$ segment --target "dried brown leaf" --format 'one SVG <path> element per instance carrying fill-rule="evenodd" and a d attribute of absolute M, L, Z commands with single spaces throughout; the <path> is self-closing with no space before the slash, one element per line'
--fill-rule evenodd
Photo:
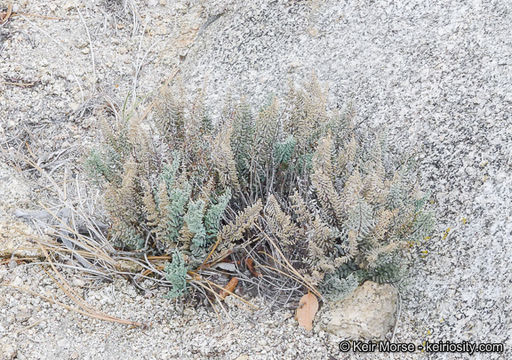
<path fill-rule="evenodd" d="M 234 277 L 233 277 L 223 289 L 220 294 L 220 298 L 223 299 L 224 299 L 233 292 L 238 284 L 238 278 Z"/>
<path fill-rule="evenodd" d="M 306 329 L 307 331 L 311 331 L 313 326 L 313 320 L 317 311 L 319 306 L 318 301 L 316 296 L 310 292 L 306 293 L 300 300 L 299 305 L 296 312 L 296 318 L 299 323 L 299 325 Z"/>
<path fill-rule="evenodd" d="M 261 277 L 262 275 L 262 274 L 258 272 L 255 268 L 254 264 L 254 260 L 252 258 L 248 257 L 245 261 L 245 263 L 247 267 L 253 276 L 257 277 Z"/>

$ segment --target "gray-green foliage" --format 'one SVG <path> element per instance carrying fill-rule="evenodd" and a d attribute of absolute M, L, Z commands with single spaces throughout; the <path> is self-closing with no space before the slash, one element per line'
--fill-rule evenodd
<path fill-rule="evenodd" d="M 164 181 L 168 189 L 169 190 L 170 190 L 174 187 L 178 170 L 180 166 L 181 162 L 181 157 L 179 152 L 176 151 L 171 154 L 173 160 L 172 161 L 171 165 L 165 164 L 161 175 L 162 180 Z"/>
<path fill-rule="evenodd" d="M 215 203 L 212 203 L 206 213 L 204 218 L 204 222 L 206 229 L 207 240 L 211 243 L 216 239 L 219 230 L 222 217 L 226 209 L 228 204 L 231 199 L 231 192 L 228 187 L 223 195 L 220 196 Z"/>
<path fill-rule="evenodd" d="M 286 166 L 289 165 L 291 159 L 295 150 L 295 147 L 297 143 L 293 136 L 290 134 L 287 138 L 282 141 L 275 144 L 274 151 L 274 158 L 277 164 Z"/>
<path fill-rule="evenodd" d="M 173 284 L 173 296 L 185 293 L 186 269 L 202 264 L 215 243 L 219 242 L 217 249 L 232 249 L 234 245 L 256 239 L 265 250 L 257 253 L 270 254 L 272 247 L 267 238 L 277 239 L 283 253 L 309 283 L 319 287 L 330 299 L 342 298 L 363 281 L 396 282 L 403 274 L 402 255 L 405 245 L 423 238 L 429 234 L 433 223 L 432 213 L 428 210 L 428 198 L 419 191 L 414 164 L 406 162 L 399 167 L 389 152 L 385 137 L 361 132 L 354 128 L 350 111 L 343 114 L 327 112 L 326 93 L 314 81 L 302 91 L 292 90 L 282 106 L 275 98 L 254 114 L 247 104 L 229 105 L 217 125 L 212 124 L 200 101 L 188 108 L 183 102 L 165 101 L 155 116 L 157 133 L 152 137 L 145 133 L 135 119 L 106 129 L 103 149 L 92 153 L 87 166 L 106 181 L 105 202 L 111 218 L 111 236 L 118 246 L 129 250 L 140 249 L 157 254 L 172 254 L 172 261 L 166 268 L 167 279 Z M 275 258 L 263 257 L 261 261 L 271 268 L 275 265 Z"/>
<path fill-rule="evenodd" d="M 182 254 L 177 250 L 175 250 L 172 255 L 172 261 L 166 265 L 164 270 L 166 275 L 165 274 L 166 280 L 170 282 L 172 287 L 167 296 L 170 298 L 176 298 L 184 295 L 187 291 L 187 268 Z"/>
<path fill-rule="evenodd" d="M 326 276 L 320 287 L 321 292 L 328 300 L 333 302 L 342 300 L 351 294 L 360 284 L 361 280 L 357 273 L 357 268 L 351 271 L 344 274 L 339 270 Z"/>
<path fill-rule="evenodd" d="M 428 208 L 428 195 L 423 195 L 418 191 L 414 165 L 407 163 L 401 166 L 397 172 L 382 172 L 381 184 L 373 190 L 367 190 L 378 183 L 372 171 L 376 167 L 382 167 L 382 161 L 374 156 L 375 152 L 370 156 L 366 155 L 358 164 L 360 168 L 368 170 L 362 178 L 345 176 L 346 181 L 340 191 L 345 201 L 355 200 L 347 210 L 342 222 L 334 225 L 342 229 L 339 245 L 334 252 L 326 253 L 325 262 L 342 263 L 327 270 L 319 285 L 322 292 L 328 299 L 342 299 L 355 285 L 370 280 L 381 283 L 395 283 L 403 279 L 406 273 L 403 254 L 411 245 L 423 239 L 431 233 L 434 222 L 434 215 Z M 345 191 L 359 189 L 356 193 Z"/>
<path fill-rule="evenodd" d="M 203 223 L 204 211 L 204 202 L 201 200 L 197 200 L 197 201 L 189 203 L 187 213 L 184 218 L 188 228 L 188 231 L 193 234 L 192 243 L 190 247 L 192 253 L 197 257 L 201 256 L 201 252 L 205 250 L 206 240 L 206 231 L 205 227 Z"/>
<path fill-rule="evenodd" d="M 187 204 L 190 200 L 191 192 L 191 188 L 187 181 L 179 187 L 168 188 L 168 202 L 165 206 L 165 209 L 160 209 L 161 211 L 165 215 L 160 224 L 160 228 L 163 234 L 167 233 L 167 236 L 162 236 L 163 243 L 174 244 L 179 241 L 180 231 L 183 227 L 185 211 Z"/>

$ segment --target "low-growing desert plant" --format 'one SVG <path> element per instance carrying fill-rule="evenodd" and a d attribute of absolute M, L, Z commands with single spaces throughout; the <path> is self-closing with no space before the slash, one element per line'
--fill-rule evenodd
<path fill-rule="evenodd" d="M 398 281 L 402 272 L 402 256 L 405 246 L 425 237 L 430 230 L 433 218 L 427 207 L 427 196 L 421 194 L 412 161 L 397 162 L 389 152 L 384 137 L 354 127 L 352 112 L 336 113 L 327 111 L 327 96 L 315 79 L 302 90 L 292 89 L 282 104 L 275 97 L 255 113 L 244 102 L 227 104 L 221 118 L 213 124 L 202 102 L 202 95 L 190 106 L 169 96 L 162 100 L 152 122 L 142 124 L 136 116 L 130 117 L 113 124 L 103 123 L 103 143 L 92 152 L 87 163 L 88 168 L 105 183 L 104 201 L 111 222 L 109 236 L 113 244 L 121 249 L 155 255 L 172 255 L 172 260 L 165 268 L 167 280 L 174 286 L 169 295 L 178 296 L 186 293 L 186 281 L 219 261 L 232 261 L 240 271 L 249 260 L 256 264 L 259 286 L 269 291 L 286 291 L 284 284 L 290 282 L 298 284 L 286 289 L 317 288 L 329 299 L 340 299 L 367 279 L 383 282 Z M 247 284 L 256 283 L 248 278 Z"/>

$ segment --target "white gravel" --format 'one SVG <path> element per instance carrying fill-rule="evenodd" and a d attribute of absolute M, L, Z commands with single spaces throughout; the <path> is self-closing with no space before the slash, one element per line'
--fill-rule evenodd
<path fill-rule="evenodd" d="M 385 124 L 394 150 L 416 149 L 425 187 L 431 191 L 436 202 L 438 225 L 432 238 L 417 248 L 417 267 L 407 291 L 402 294 L 402 311 L 395 338 L 396 342 L 450 341 L 505 342 L 506 354 L 474 354 L 474 359 L 507 359 L 512 357 L 512 68 L 512 4 L 504 0 L 478 1 L 269 1 L 234 2 L 135 1 L 141 17 L 148 22 L 145 37 L 140 36 L 143 20 L 134 35 L 130 14 L 113 9 L 115 2 L 95 1 L 80 9 L 92 39 L 96 79 L 93 72 L 90 47 L 82 20 L 72 3 L 32 1 L 18 4 L 18 11 L 66 18 L 60 21 L 29 17 L 15 17 L 0 29 L 0 144 L 18 145 L 27 140 L 50 168 L 62 161 L 72 165 L 79 153 L 78 148 L 92 142 L 101 93 L 122 99 L 133 86 L 134 73 L 148 48 L 137 82 L 138 95 L 149 94 L 177 65 L 186 88 L 191 91 L 203 85 L 204 77 L 208 78 L 208 104 L 214 113 L 219 111 L 228 92 L 245 92 L 255 105 L 271 93 L 283 93 L 291 80 L 307 80 L 313 69 L 330 88 L 333 105 L 354 104 L 358 120 L 373 127 Z M 244 359 L 293 358 L 344 358 L 336 349 L 337 340 L 321 332 L 305 334 L 290 317 L 291 310 L 255 313 L 230 305 L 233 325 L 223 325 L 213 312 L 202 307 L 193 310 L 162 299 L 160 291 L 149 297 L 136 293 L 133 287 L 121 280 L 112 284 L 86 283 L 81 291 L 86 299 L 109 314 L 153 324 L 148 330 L 129 329 L 121 325 L 92 320 L 47 303 L 38 298 L 0 287 L 0 352 L 23 359 L 210 358 Z M 40 269 L 30 266 L 0 267 L 0 281 L 27 285 L 42 293 L 60 293 Z M 458 354 L 415 354 L 395 354 L 395 358 L 469 358 Z M 351 354 L 350 358 L 390 358 L 389 354 Z M 37 83 L 33 88 L 6 84 L 18 80 Z M 208 26 L 202 27 L 213 15 L 222 14 Z M 200 28 L 200 35 L 194 40 L 189 36 Z"/>

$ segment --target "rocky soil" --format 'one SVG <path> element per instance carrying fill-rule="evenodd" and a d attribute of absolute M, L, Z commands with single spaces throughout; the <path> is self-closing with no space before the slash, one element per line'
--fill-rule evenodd
<path fill-rule="evenodd" d="M 97 121 L 107 103 L 122 108 L 124 100 L 148 103 L 162 83 L 178 70 L 170 85 L 181 84 L 189 95 L 206 84 L 207 105 L 217 115 L 227 95 L 244 93 L 252 104 L 262 103 L 271 93 L 283 94 L 291 81 L 305 82 L 313 71 L 330 90 L 332 107 L 344 108 L 350 102 L 357 111 L 357 121 L 372 127 L 385 126 L 393 151 L 415 150 L 425 186 L 435 199 L 438 223 L 433 236 L 416 250 L 414 271 L 408 287 L 401 293 L 401 304 L 394 342 L 452 341 L 505 342 L 505 354 L 474 354 L 475 359 L 506 359 L 512 357 L 512 63 L 511 29 L 512 5 L 505 1 L 385 1 L 236 1 L 101 0 L 85 1 L 20 1 L 12 8 L 16 13 L 0 27 L 0 143 L 3 150 L 10 148 L 38 158 L 38 165 L 58 177 L 64 167 L 75 173 L 84 150 L 95 141 Z M 68 278 L 90 304 L 111 315 L 151 324 L 146 330 L 131 329 L 124 325 L 91 319 L 12 288 L 0 287 L 0 358 L 37 359 L 135 359 L 174 358 L 281 359 L 346 358 L 337 348 L 338 338 L 323 332 L 317 325 L 311 335 L 298 328 L 290 308 L 269 312 L 262 303 L 259 311 L 248 310 L 239 303 L 228 299 L 228 316 L 203 307 L 195 308 L 163 299 L 163 289 L 142 295 L 122 279 L 107 284 L 68 272 Z M 17 228 L 30 233 L 28 226 L 12 216 L 16 208 L 33 208 L 38 201 L 49 198 L 46 181 L 7 152 L 0 167 L 0 241 L 14 237 Z M 67 301 L 53 281 L 35 264 L 21 265 L 11 262 L 0 266 L 0 283 L 27 287 L 40 294 Z M 394 354 L 396 358 L 469 358 L 465 354 Z M 351 358 L 390 358 L 392 354 L 349 354 Z M 0 13 L 8 6 L 2 2 Z"/>

